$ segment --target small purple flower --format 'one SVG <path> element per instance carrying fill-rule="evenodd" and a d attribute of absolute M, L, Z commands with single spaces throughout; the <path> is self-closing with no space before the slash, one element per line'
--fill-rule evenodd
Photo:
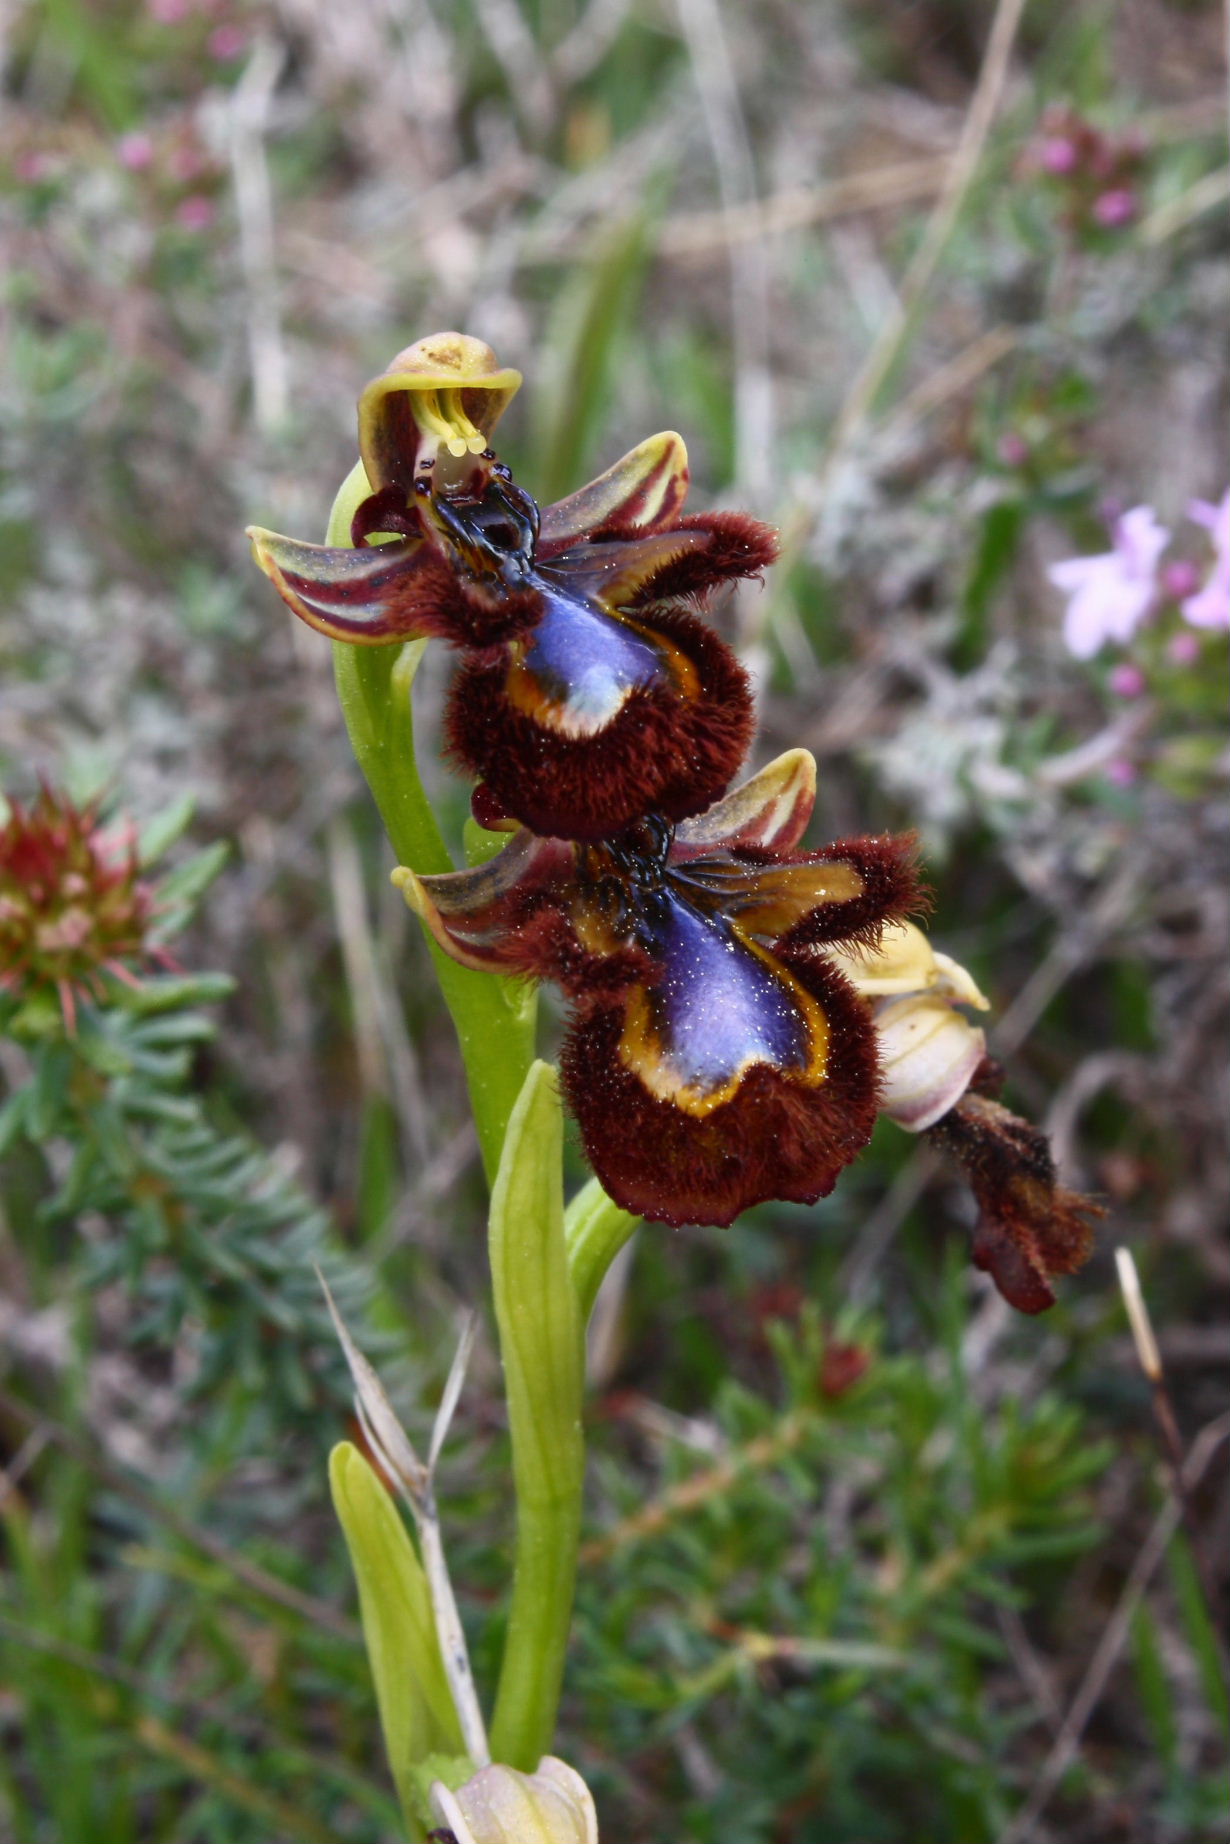
<path fill-rule="evenodd" d="M 1140 667 L 1131 662 L 1123 661 L 1114 667 L 1109 676 L 1109 687 L 1114 694 L 1125 699 L 1134 699 L 1140 697 L 1146 689 L 1146 678 Z"/>
<path fill-rule="evenodd" d="M 1192 502 L 1188 509 L 1188 517 L 1211 532 L 1215 555 L 1212 569 L 1202 589 L 1182 602 L 1181 609 L 1184 619 L 1194 626 L 1206 628 L 1230 628 L 1230 490 L 1217 505 L 1202 501 Z"/>
<path fill-rule="evenodd" d="M 182 200 L 176 208 L 175 217 L 181 228 L 194 233 L 205 231 L 212 226 L 216 218 L 216 208 L 214 202 L 204 194 L 192 194 Z"/>
<path fill-rule="evenodd" d="M 248 35 L 240 25 L 225 22 L 208 35 L 207 48 L 211 57 L 220 62 L 230 62 L 238 58 L 246 48 L 248 41 Z"/>
<path fill-rule="evenodd" d="M 150 166 L 154 157 L 154 144 L 150 135 L 142 131 L 135 131 L 122 135 L 117 143 L 117 153 L 120 163 L 128 170 L 134 172 L 144 170 Z"/>
<path fill-rule="evenodd" d="M 1157 597 L 1156 566 L 1171 536 L 1147 504 L 1131 508 L 1115 521 L 1112 531 L 1113 550 L 1092 556 L 1068 559 L 1050 567 L 1047 573 L 1053 585 L 1070 598 L 1064 621 L 1064 642 L 1075 658 L 1091 658 L 1108 641 L 1127 642 L 1151 610 Z"/>
<path fill-rule="evenodd" d="M 1201 644 L 1196 634 L 1184 631 L 1176 634 L 1171 638 L 1167 646 L 1167 656 L 1173 663 L 1185 666 L 1194 664 L 1200 658 Z"/>
<path fill-rule="evenodd" d="M 1044 170 L 1054 175 L 1066 175 L 1074 170 L 1079 160 L 1079 150 L 1074 140 L 1069 135 L 1051 135 L 1042 140 L 1039 150 L 1039 161 Z"/>
<path fill-rule="evenodd" d="M 1162 591 L 1167 598 L 1178 601 L 1193 595 L 1199 585 L 1200 579 L 1198 568 L 1189 559 L 1176 559 L 1163 566 L 1160 579 Z"/>
<path fill-rule="evenodd" d="M 1118 757 L 1108 763 L 1106 771 L 1107 777 L 1111 784 L 1118 787 L 1126 787 L 1131 785 L 1137 780 L 1137 768 L 1128 758 Z"/>
<path fill-rule="evenodd" d="M 1092 215 L 1096 223 L 1105 228 L 1118 228 L 1131 221 L 1136 216 L 1138 205 L 1135 193 L 1125 187 L 1116 187 L 1102 193 L 1095 199 L 1092 209 Z"/>

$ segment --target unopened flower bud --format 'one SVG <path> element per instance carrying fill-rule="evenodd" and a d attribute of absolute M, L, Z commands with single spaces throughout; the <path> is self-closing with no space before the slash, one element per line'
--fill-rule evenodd
<path fill-rule="evenodd" d="M 454 1840 L 456 1844 L 597 1844 L 598 1834 L 594 1804 L 586 1784 L 575 1771 L 558 1758 L 544 1756 L 532 1775 L 499 1764 L 483 1768 L 454 1793 L 438 1781 L 432 1786 L 432 1802 L 442 1822 L 443 1832 L 432 1835 Z"/>

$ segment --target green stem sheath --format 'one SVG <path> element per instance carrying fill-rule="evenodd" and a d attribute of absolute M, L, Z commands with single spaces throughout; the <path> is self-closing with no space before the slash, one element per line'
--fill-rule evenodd
<path fill-rule="evenodd" d="M 426 641 L 371 646 L 334 642 L 335 675 L 341 708 L 354 752 L 374 797 L 397 859 L 421 875 L 445 874 L 455 868 L 416 769 L 411 688 Z M 489 1182 L 494 1182 L 507 1122 L 533 1058 L 536 1029 L 536 999 L 531 987 L 459 966 L 427 938 L 441 989 L 457 1029 L 482 1156 Z M 348 544 L 352 511 L 370 489 L 360 462 L 338 492 L 328 526 L 327 543 Z"/>
<path fill-rule="evenodd" d="M 513 1591 L 491 1735 L 492 1758 L 530 1772 L 552 1744 L 570 1626 L 580 1531 L 585 1455 L 583 1427 L 584 1363 L 583 1322 L 569 1271 L 564 1232 L 562 1177 L 562 1116 L 555 1070 L 542 1062 L 533 1065 L 510 1120 L 503 1157 L 492 1195 L 490 1245 L 494 1298 L 505 1376 L 517 1506 Z"/>
<path fill-rule="evenodd" d="M 595 1177 L 579 1191 L 568 1208 L 565 1219 L 565 1235 L 569 1267 L 583 1323 L 588 1323 L 601 1284 L 615 1257 L 632 1236 L 642 1220 L 622 1210 L 606 1193 Z"/>

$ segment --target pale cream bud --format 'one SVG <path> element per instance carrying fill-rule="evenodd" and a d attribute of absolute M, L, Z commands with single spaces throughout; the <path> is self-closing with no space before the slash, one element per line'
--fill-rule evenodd
<path fill-rule="evenodd" d="M 598 1844 L 597 1820 L 593 1800 L 582 1777 L 556 1757 L 543 1757 L 532 1775 L 499 1764 L 482 1768 L 455 1793 L 437 1781 L 432 1788 L 432 1800 L 443 1826 L 452 1832 L 458 1844 Z"/>
<path fill-rule="evenodd" d="M 881 1110 L 911 1132 L 921 1132 L 946 1114 L 964 1094 L 985 1052 L 984 1032 L 968 1022 L 947 999 L 934 992 L 922 992 L 879 1004 L 874 1015 L 882 1069 Z"/>

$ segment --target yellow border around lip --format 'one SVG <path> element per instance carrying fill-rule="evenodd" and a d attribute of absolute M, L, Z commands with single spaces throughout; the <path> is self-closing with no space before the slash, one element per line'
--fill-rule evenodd
<path fill-rule="evenodd" d="M 803 1017 L 809 1041 L 809 1055 L 804 1067 L 786 1070 L 762 1056 L 748 1057 L 720 1088 L 703 1092 L 671 1075 L 664 1059 L 655 1053 L 651 1013 L 645 988 L 635 988 L 630 995 L 618 1047 L 619 1058 L 655 1099 L 663 1101 L 696 1118 L 703 1119 L 736 1096 L 745 1076 L 755 1067 L 765 1067 L 807 1087 L 816 1087 L 826 1079 L 830 1031 L 827 1018 L 819 1001 L 767 951 L 734 930 L 740 944 L 762 961 L 788 988 Z"/>

